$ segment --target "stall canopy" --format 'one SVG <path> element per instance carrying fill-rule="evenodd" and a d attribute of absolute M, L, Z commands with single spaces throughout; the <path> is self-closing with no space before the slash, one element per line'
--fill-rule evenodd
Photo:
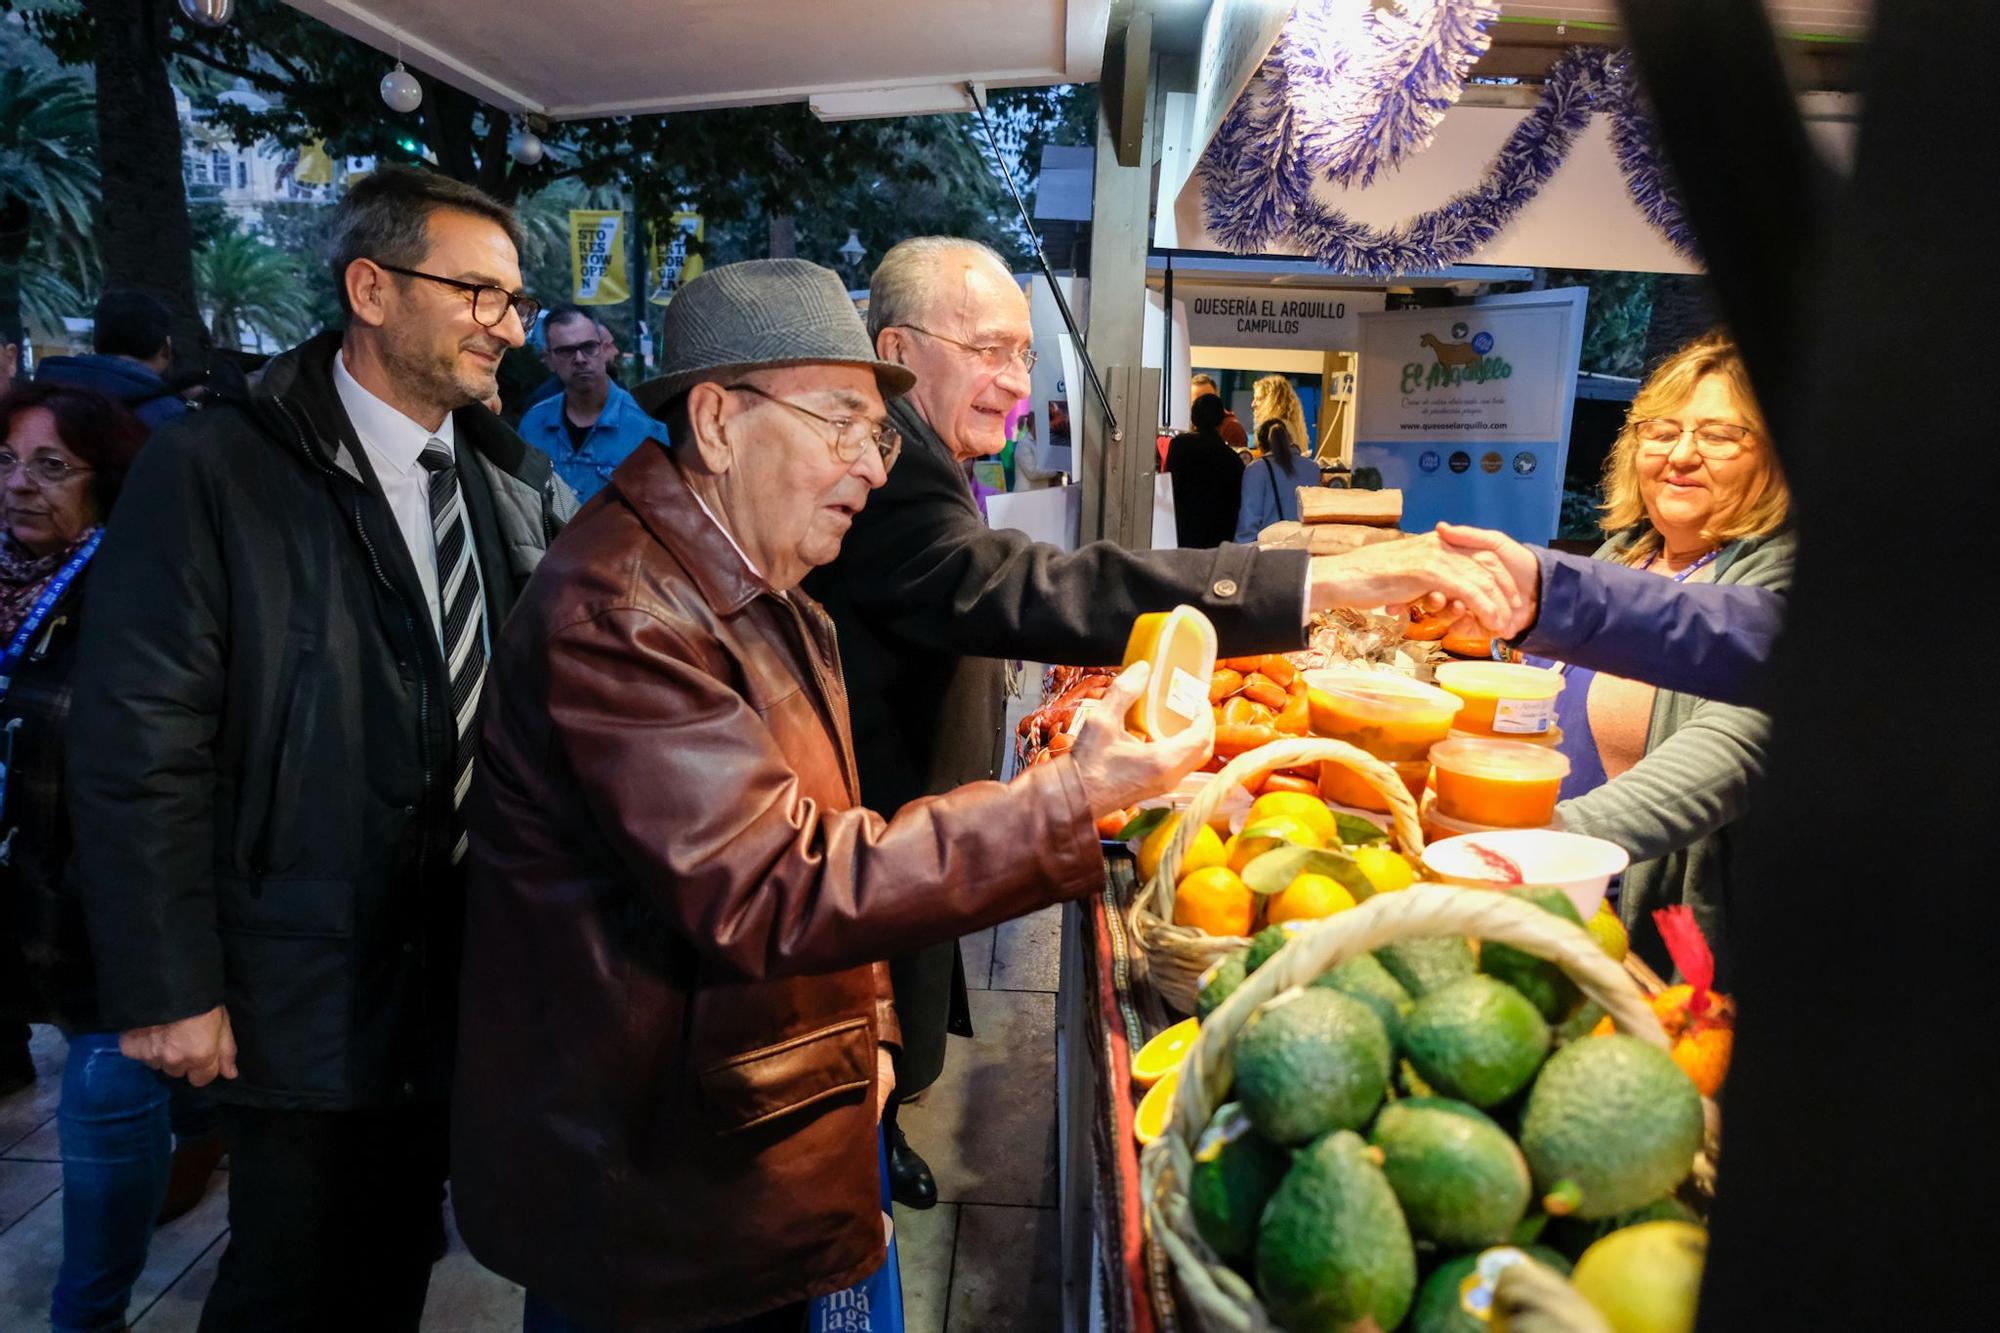
<path fill-rule="evenodd" d="M 531 0 L 468 9 L 462 0 L 289 0 L 295 7 L 454 86 L 502 108 L 560 119 L 804 101 L 826 119 L 967 110 L 966 82 L 1005 87 L 1095 81 L 1099 75 L 1113 0 L 1021 0 L 1005 5 L 975 0 L 705 0 L 669 5 L 635 5 L 626 0 Z"/>

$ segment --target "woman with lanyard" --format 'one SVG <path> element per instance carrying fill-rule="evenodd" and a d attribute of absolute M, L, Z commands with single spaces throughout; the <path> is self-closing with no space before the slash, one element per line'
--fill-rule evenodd
<path fill-rule="evenodd" d="M 1770 720 L 1764 713 L 1581 668 L 1538 662 L 1563 668 L 1568 682 L 1557 703 L 1562 749 L 1572 763 L 1557 811 L 1565 829 L 1618 842 L 1634 859 L 1621 890 L 1620 913 L 1641 956 L 1663 973 L 1672 967 L 1651 919 L 1655 908 L 1683 903 L 1693 908 L 1727 976 L 1729 900 L 1745 888 L 1735 870 L 1735 822 L 1745 812 L 1751 782 L 1761 773 Z M 1607 461 L 1603 526 L 1610 538 L 1595 555 L 1683 583 L 1700 581 L 1788 590 L 1794 548 L 1787 526 L 1790 495 L 1735 346 L 1725 335 L 1710 332 L 1672 355 L 1643 384 Z"/>
<path fill-rule="evenodd" d="M 25 384 L 0 397 L 0 646 L 0 958 L 0 1023 L 53 1022 L 70 1036 L 58 1120 L 63 1165 L 64 1252 L 50 1311 L 55 1330 L 119 1328 L 166 1189 L 171 1158 L 168 1082 L 119 1053 L 117 1032 L 102 1031 L 96 1010 L 94 973 L 80 909 L 62 887 L 71 834 L 64 808 L 63 770 L 69 691 L 83 590 L 104 522 L 147 430 L 126 408 L 101 394 L 65 385 Z"/>

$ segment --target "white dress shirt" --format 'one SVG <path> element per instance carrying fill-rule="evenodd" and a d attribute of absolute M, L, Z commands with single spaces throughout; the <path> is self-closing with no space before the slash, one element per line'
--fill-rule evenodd
<path fill-rule="evenodd" d="M 337 392 L 385 495 L 417 573 L 441 648 L 442 626 L 435 539 L 429 500 L 430 473 L 418 462 L 425 445 L 434 437 L 455 453 L 454 422 L 448 413 L 437 432 L 430 431 L 360 385 L 345 366 L 344 353 L 336 353 L 334 375 Z M 474 568 L 478 567 L 476 543 L 471 546 Z M 470 514 L 466 514 L 470 542 Z"/>

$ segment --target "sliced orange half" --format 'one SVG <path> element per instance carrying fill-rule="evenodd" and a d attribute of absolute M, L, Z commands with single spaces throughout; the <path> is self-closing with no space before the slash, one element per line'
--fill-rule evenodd
<path fill-rule="evenodd" d="M 1134 1127 L 1136 1137 L 1141 1145 L 1149 1144 L 1163 1134 L 1170 1119 L 1180 1073 L 1178 1067 L 1165 1075 L 1149 1089 L 1140 1102 L 1135 1115 Z"/>
<path fill-rule="evenodd" d="M 1197 1018 L 1188 1018 L 1165 1029 L 1145 1044 L 1132 1060 L 1131 1073 L 1134 1082 L 1143 1087 L 1150 1087 L 1179 1067 L 1200 1030 Z"/>

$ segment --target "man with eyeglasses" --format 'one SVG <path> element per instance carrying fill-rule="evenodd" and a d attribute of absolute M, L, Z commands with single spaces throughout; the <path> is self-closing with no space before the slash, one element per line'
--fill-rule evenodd
<path fill-rule="evenodd" d="M 558 472 L 582 500 L 592 496 L 641 442 L 647 439 L 666 440 L 665 425 L 645 413 L 627 390 L 610 379 L 609 363 L 616 350 L 601 325 L 579 307 L 564 304 L 551 311 L 544 322 L 545 363 L 563 385 L 562 391 L 531 406 L 522 416 L 519 428 L 523 438 L 550 456 Z"/>
<path fill-rule="evenodd" d="M 988 529 L 972 498 L 963 465 L 1003 449 L 1006 414 L 1029 391 L 1033 333 L 1027 299 L 1001 258 L 985 245 L 959 238 L 921 236 L 888 250 L 871 283 L 868 323 L 879 356 L 916 374 L 916 386 L 888 409 L 905 442 L 902 461 L 856 522 L 836 561 L 808 577 L 805 587 L 826 606 L 838 629 L 865 803 L 890 814 L 916 798 L 1000 773 L 1004 659 L 1084 664 L 1118 661 L 1135 616 L 1188 602 L 1209 615 L 1228 654 L 1298 649 L 1312 610 L 1410 601 L 1437 592 L 1472 607 L 1487 624 L 1505 624 L 1516 595 L 1501 565 L 1445 550 L 1432 534 L 1329 558 L 1229 544 L 1208 550 L 1130 551 L 1103 541 L 1068 554 L 1014 532 Z M 971 1033 L 963 965 L 955 945 L 947 944 L 892 960 L 903 1039 L 897 1073 L 897 1101 L 927 1088 L 943 1069 L 946 1032 Z M 887 1121 L 891 1179 L 897 1202 L 922 1209 L 937 1202 L 936 1178 L 899 1127 L 893 1102 Z"/>
<path fill-rule="evenodd" d="M 464 800 L 474 768 L 473 729 L 493 639 L 552 537 L 576 506 L 548 462 L 485 408 L 503 352 L 521 344 L 536 303 L 519 294 L 518 228 L 510 211 L 477 190 L 428 172 L 382 167 L 352 186 L 334 214 L 333 273 L 348 322 L 273 360 L 249 397 L 221 400 L 154 436 L 130 478 L 98 555 L 79 651 L 68 754 L 76 875 L 95 948 L 102 1008 L 125 1053 L 220 1100 L 230 1155 L 229 1241 L 201 1320 L 203 1330 L 417 1328 L 439 1234 L 464 906 Z"/>
<path fill-rule="evenodd" d="M 1210 750 L 1209 727 L 1156 745 L 1127 735 L 1121 721 L 1144 676 L 1129 672 L 1081 726 L 1071 752 L 1006 784 L 980 783 L 883 817 L 862 806 L 834 628 L 798 583 L 834 557 L 902 451 L 884 402 L 910 390 L 910 372 L 878 358 L 837 274 L 801 260 L 760 260 L 711 268 L 679 290 L 666 315 L 663 377 L 651 386 L 672 432 L 671 448 L 640 445 L 554 549 L 498 643 L 469 818 L 473 832 L 463 1026 L 453 1132 L 453 1198 L 460 1229 L 475 1257 L 526 1288 L 523 1333 L 669 1328 L 802 1333 L 810 1298 L 850 1286 L 880 1266 L 885 1248 L 875 1127 L 889 1079 L 882 1052 L 899 1040 L 883 959 L 1094 890 L 1102 869 L 1092 810 L 1171 785 Z"/>

